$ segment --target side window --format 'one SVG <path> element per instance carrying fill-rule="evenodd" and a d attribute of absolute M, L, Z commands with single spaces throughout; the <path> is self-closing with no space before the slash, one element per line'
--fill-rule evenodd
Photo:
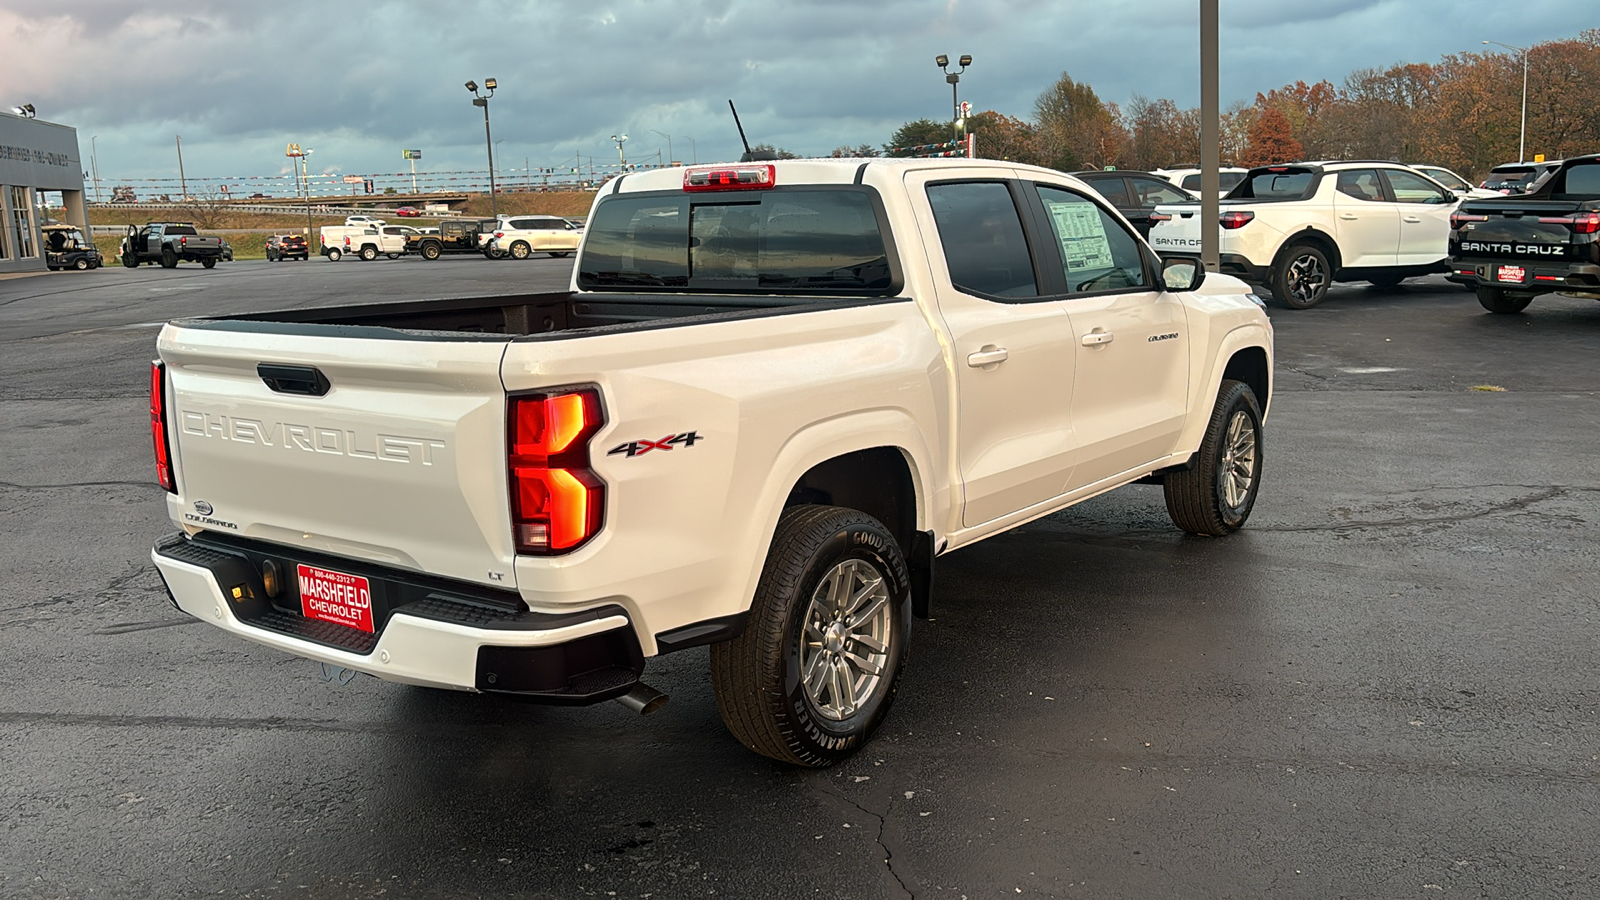
<path fill-rule="evenodd" d="M 1159 204 L 1192 202 L 1192 198 L 1176 188 L 1168 182 L 1145 178 L 1129 178 L 1128 182 L 1133 191 L 1136 206 L 1143 209 L 1152 209 Z"/>
<path fill-rule="evenodd" d="M 1383 174 L 1388 180 L 1396 201 L 1402 203 L 1423 203 L 1438 204 L 1450 202 L 1450 198 L 1438 187 L 1425 178 L 1411 172 L 1397 169 L 1386 169 Z"/>
<path fill-rule="evenodd" d="M 1100 178 L 1085 180 L 1089 186 L 1103 197 L 1112 205 L 1119 208 L 1129 208 L 1135 204 L 1131 203 L 1123 178 Z"/>
<path fill-rule="evenodd" d="M 1087 198 L 1060 188 L 1038 185 L 1037 190 L 1059 246 L 1069 289 L 1074 293 L 1114 290 L 1147 286 L 1147 279 L 1139 241 L 1115 219 Z"/>
<path fill-rule="evenodd" d="M 1385 201 L 1385 197 L 1376 170 L 1360 169 L 1337 172 L 1336 191 L 1359 200 L 1377 202 Z"/>
<path fill-rule="evenodd" d="M 1019 214 L 1006 182 L 970 182 L 929 185 L 927 191 L 950 276 L 955 286 L 965 292 L 1003 298 L 1035 297 L 1038 291 L 1031 258 Z"/>
<path fill-rule="evenodd" d="M 1202 187 L 1203 174 L 1198 173 L 1185 176 L 1182 180 L 1181 185 L 1183 188 L 1192 192 L 1198 192 Z M 1232 186 L 1227 185 L 1223 185 L 1224 188 Z"/>

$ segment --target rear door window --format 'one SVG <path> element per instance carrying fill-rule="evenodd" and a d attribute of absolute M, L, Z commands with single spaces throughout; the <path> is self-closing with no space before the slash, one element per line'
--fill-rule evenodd
<path fill-rule="evenodd" d="M 1159 204 L 1192 202 L 1195 198 L 1168 182 L 1151 178 L 1139 178 L 1131 177 L 1127 180 L 1133 194 L 1134 206 L 1143 209 L 1153 209 Z"/>
<path fill-rule="evenodd" d="M 1101 178 L 1087 179 L 1086 183 L 1115 207 L 1122 208 L 1130 208 L 1136 205 L 1131 200 L 1122 177 L 1116 178 Z"/>
<path fill-rule="evenodd" d="M 1316 184 L 1316 174 L 1308 169 L 1284 166 L 1251 171 L 1239 186 L 1229 193 L 1231 198 L 1273 200 L 1300 200 L 1310 196 Z"/>
<path fill-rule="evenodd" d="M 931 184 L 927 191 L 951 281 L 959 289 L 968 293 L 1000 299 L 1032 298 L 1039 295 L 1032 259 L 1019 213 L 1007 183 L 998 181 Z"/>
<path fill-rule="evenodd" d="M 1373 169 L 1354 169 L 1337 172 L 1336 190 L 1340 193 L 1358 200 L 1373 202 L 1383 202 L 1386 198 L 1377 171 Z"/>

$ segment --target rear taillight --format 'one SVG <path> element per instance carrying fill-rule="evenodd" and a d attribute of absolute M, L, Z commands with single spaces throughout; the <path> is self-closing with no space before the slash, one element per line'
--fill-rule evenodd
<path fill-rule="evenodd" d="M 494 238 L 497 239 L 503 238 L 505 232 L 501 231 L 496 231 L 494 234 Z"/>
<path fill-rule="evenodd" d="M 1255 213 L 1247 211 L 1230 211 L 1220 214 L 1219 219 L 1221 227 L 1230 230 L 1240 228 L 1252 221 Z"/>
<path fill-rule="evenodd" d="M 1465 224 L 1475 222 L 1483 222 L 1489 220 L 1487 215 L 1468 214 L 1457 212 L 1453 212 L 1450 217 L 1449 224 L 1452 229 L 1458 229 Z"/>
<path fill-rule="evenodd" d="M 180 236 L 180 245 L 186 246 L 187 240 L 187 236 Z"/>
<path fill-rule="evenodd" d="M 1571 226 L 1575 234 L 1593 234 L 1600 233 L 1600 212 L 1578 213 L 1572 217 Z"/>
<path fill-rule="evenodd" d="M 1173 217 L 1171 215 L 1154 212 L 1149 215 L 1149 220 L 1152 225 L 1163 222 L 1171 221 Z"/>
<path fill-rule="evenodd" d="M 599 531 L 603 516 L 605 484 L 590 467 L 589 441 L 605 423 L 598 389 L 585 387 L 510 396 L 508 404 L 508 466 L 514 539 L 518 553 L 542 555 L 565 553 L 583 544 Z"/>
<path fill-rule="evenodd" d="M 775 186 L 775 165 L 738 165 L 685 169 L 683 191 L 712 191 L 769 189 Z"/>
<path fill-rule="evenodd" d="M 156 359 L 151 365 L 150 398 L 149 406 L 150 416 L 150 425 L 158 482 L 167 492 L 176 493 L 170 458 L 165 411 L 165 368 L 163 363 Z"/>

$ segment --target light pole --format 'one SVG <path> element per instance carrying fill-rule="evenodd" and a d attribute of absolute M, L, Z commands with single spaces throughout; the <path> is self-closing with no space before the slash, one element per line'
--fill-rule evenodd
<path fill-rule="evenodd" d="M 488 94 L 481 94 L 475 81 L 469 81 L 465 83 L 466 88 L 474 94 L 473 105 L 482 107 L 484 111 L 486 142 L 488 157 L 490 186 L 491 212 L 493 216 L 498 217 L 493 160 L 494 156 L 492 138 L 490 127 L 488 99 L 492 97 L 497 87 L 497 80 L 493 78 L 485 78 L 484 86 Z"/>
<path fill-rule="evenodd" d="M 1528 48 L 1519 47 L 1496 41 L 1485 41 L 1481 42 L 1485 45 L 1492 44 L 1508 48 L 1517 52 L 1522 56 L 1523 74 L 1521 124 L 1519 135 L 1519 150 L 1517 159 L 1520 162 L 1525 160 L 1526 113 L 1527 103 L 1528 55 Z"/>
<path fill-rule="evenodd" d="M 968 55 L 959 56 L 958 64 L 961 68 L 953 73 L 948 70 L 949 56 L 941 54 L 936 57 L 936 63 L 946 75 L 946 81 L 952 86 L 952 128 L 953 138 L 959 138 L 956 123 L 960 120 L 958 94 L 958 84 L 961 76 L 972 62 L 972 57 Z"/>
<path fill-rule="evenodd" d="M 610 136 L 610 140 L 616 143 L 619 155 L 620 170 L 626 170 L 626 161 L 623 149 L 623 145 L 629 138 L 625 133 L 619 136 L 615 134 Z"/>
<path fill-rule="evenodd" d="M 305 189 L 307 220 L 307 246 L 309 247 L 312 241 L 312 227 L 311 187 L 309 181 L 308 156 L 315 151 L 307 147 L 300 155 L 300 161 L 305 183 Z"/>
<path fill-rule="evenodd" d="M 668 160 L 669 164 L 673 161 L 672 142 L 672 136 L 663 132 L 657 130 L 651 129 L 652 132 L 661 135 L 667 139 L 668 143 Z"/>
<path fill-rule="evenodd" d="M 98 170 L 97 161 L 97 148 L 96 143 L 98 135 L 94 135 L 91 140 L 92 153 L 91 154 L 92 172 L 95 194 L 95 201 L 97 204 L 101 202 Z"/>
<path fill-rule="evenodd" d="M 175 135 L 175 139 L 177 148 L 177 156 L 180 173 L 180 192 L 182 195 L 180 202 L 187 199 L 186 180 L 184 174 L 184 170 L 181 152 L 181 135 Z"/>
<path fill-rule="evenodd" d="M 692 163 L 697 163 L 697 146 L 694 138 L 690 136 L 684 136 L 691 142 L 692 158 Z"/>

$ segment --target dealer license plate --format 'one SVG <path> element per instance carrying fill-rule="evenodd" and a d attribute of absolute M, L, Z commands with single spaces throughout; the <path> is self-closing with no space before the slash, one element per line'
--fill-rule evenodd
<path fill-rule="evenodd" d="M 1505 265 L 1497 267 L 1497 281 L 1522 284 L 1526 279 L 1526 272 L 1525 267 L 1519 266 L 1514 266 Z"/>
<path fill-rule="evenodd" d="M 298 569 L 298 581 L 303 614 L 308 618 L 345 626 L 370 633 L 374 631 L 370 586 L 367 578 L 299 564 Z"/>

